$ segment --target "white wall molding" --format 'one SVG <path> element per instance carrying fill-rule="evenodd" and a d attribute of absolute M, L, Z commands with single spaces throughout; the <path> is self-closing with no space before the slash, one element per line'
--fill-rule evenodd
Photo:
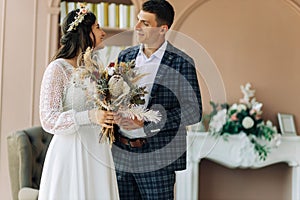
<path fill-rule="evenodd" d="M 59 16 L 60 10 L 59 3 L 55 5 L 52 6 L 54 7 L 49 7 L 47 19 L 47 34 L 46 41 L 48 42 L 46 45 L 46 55 L 45 66 L 47 66 L 51 57 L 56 50 L 57 50 L 58 38 L 57 39 L 58 28 L 57 24 Z"/>
<path fill-rule="evenodd" d="M 37 15 L 38 1 L 36 0 L 34 0 L 33 17 L 33 31 L 32 39 L 33 43 L 32 48 L 32 58 L 31 75 L 32 79 L 31 77 L 30 100 L 30 114 L 29 112 L 30 125 L 33 126 L 34 122 L 34 116 L 35 98 L 35 89 L 36 71 L 36 62 L 37 50 L 36 52 L 37 46 Z"/>
<path fill-rule="evenodd" d="M 1 12 L 2 14 L 1 18 L 2 20 L 0 26 L 1 24 L 0 42 L 1 46 L 0 47 L 0 130 L 2 130 L 2 109 L 3 91 L 3 74 L 4 56 L 4 47 L 5 29 L 6 9 L 6 0 L 3 0 L 2 3 L 2 8 Z M 0 133 L 0 150 L 1 148 L 1 137 L 2 139 L 1 131 Z M 0 155 L 0 161 L 1 159 L 1 153 Z"/>
<path fill-rule="evenodd" d="M 60 6 L 60 2 L 62 1 L 58 0 L 48 0 L 48 3 L 49 7 L 59 7 Z"/>

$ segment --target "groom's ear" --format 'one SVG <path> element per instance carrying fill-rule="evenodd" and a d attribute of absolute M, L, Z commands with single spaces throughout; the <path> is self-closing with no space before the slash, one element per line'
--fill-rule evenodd
<path fill-rule="evenodd" d="M 161 28 L 160 32 L 165 34 L 168 30 L 168 26 L 166 25 L 162 25 Z"/>

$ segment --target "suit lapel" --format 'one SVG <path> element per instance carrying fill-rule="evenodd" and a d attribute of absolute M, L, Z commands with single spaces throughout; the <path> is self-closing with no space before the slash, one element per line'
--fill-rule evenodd
<path fill-rule="evenodd" d="M 135 46 L 131 52 L 130 52 L 128 56 L 130 61 L 133 59 L 136 59 L 137 55 L 139 51 L 139 46 Z"/>
<path fill-rule="evenodd" d="M 150 104 L 153 97 L 155 97 L 155 95 L 156 91 L 162 82 L 162 78 L 164 77 L 167 72 L 169 67 L 171 67 L 172 59 L 173 61 L 174 54 L 172 54 L 173 50 L 171 49 L 173 49 L 172 45 L 168 42 L 166 50 L 163 57 L 162 58 L 160 65 L 155 78 L 154 83 L 154 84 L 150 93 L 149 104 Z"/>

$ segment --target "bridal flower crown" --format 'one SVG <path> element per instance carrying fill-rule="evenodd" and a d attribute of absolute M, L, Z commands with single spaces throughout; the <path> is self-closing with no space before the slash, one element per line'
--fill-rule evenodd
<path fill-rule="evenodd" d="M 85 7 L 85 4 L 81 3 L 78 3 L 79 7 L 79 12 L 77 12 L 77 16 L 74 17 L 74 21 L 70 24 L 68 29 L 67 32 L 69 32 L 75 30 L 76 30 L 76 28 L 84 19 L 85 15 L 89 12 L 88 8 Z"/>

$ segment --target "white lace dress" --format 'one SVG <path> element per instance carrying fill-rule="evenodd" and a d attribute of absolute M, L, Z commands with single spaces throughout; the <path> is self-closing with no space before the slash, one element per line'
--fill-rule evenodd
<path fill-rule="evenodd" d="M 53 138 L 48 149 L 43 169 L 40 187 L 39 196 L 39 200 L 112 200 L 119 199 L 117 184 L 113 161 L 110 147 L 108 143 L 98 143 L 100 126 L 91 124 L 88 115 L 88 107 L 85 94 L 83 90 L 72 83 L 71 78 L 73 67 L 63 59 L 57 59 L 49 64 L 45 72 L 41 86 L 40 103 L 40 116 L 42 127 L 48 132 L 54 134 Z"/>

